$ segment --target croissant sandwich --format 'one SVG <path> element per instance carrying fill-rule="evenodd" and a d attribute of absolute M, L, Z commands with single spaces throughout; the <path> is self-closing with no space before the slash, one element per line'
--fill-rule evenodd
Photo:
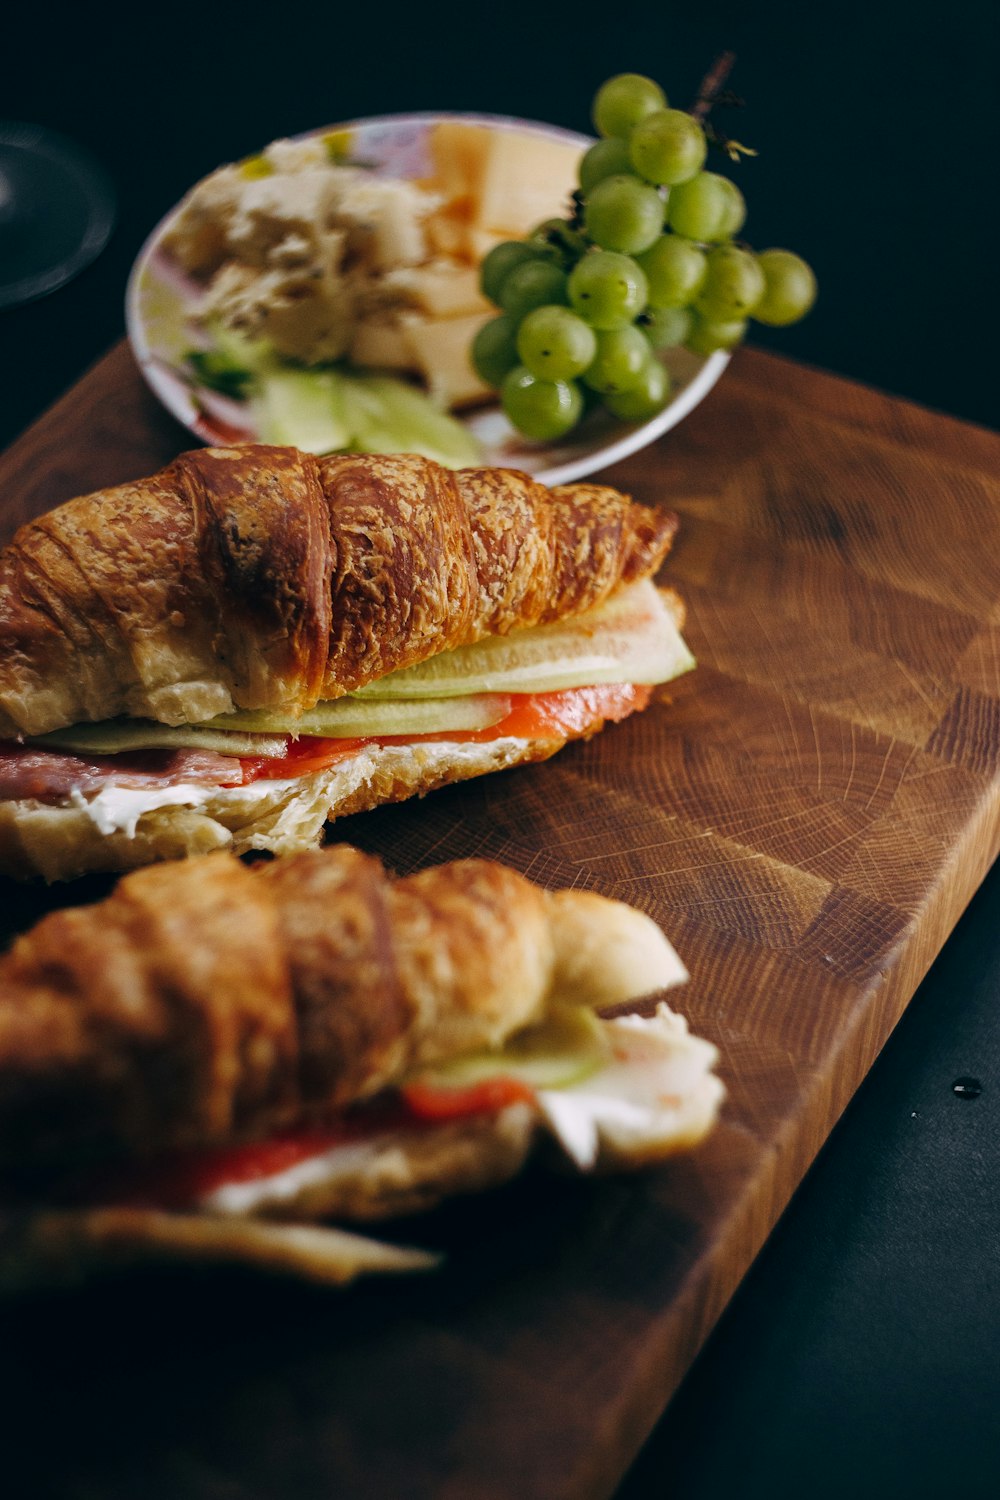
<path fill-rule="evenodd" d="M 287 448 L 248 445 L 186 453 L 153 478 L 75 499 L 21 529 L 0 556 L 0 870 L 53 880 L 219 848 L 285 853 L 315 845 L 327 820 L 481 773 L 545 757 L 646 705 L 651 689 L 694 664 L 680 635 L 680 601 L 650 581 L 671 545 L 677 521 L 596 484 L 546 489 L 515 470 L 453 470 L 411 455 L 309 455 Z"/>
<path fill-rule="evenodd" d="M 594 1012 L 684 981 L 685 969 L 655 922 L 629 906 L 581 891 L 546 892 L 503 865 L 468 859 L 393 881 L 377 860 L 345 845 L 248 865 L 226 854 L 132 872 L 103 903 L 49 914 L 0 961 L 0 1275 L 11 1285 L 46 1277 L 61 1264 L 148 1256 L 244 1260 L 337 1282 L 366 1270 L 406 1270 L 434 1263 L 432 1257 L 314 1221 L 363 1222 L 424 1208 L 451 1194 L 481 1189 L 517 1174 L 539 1134 L 548 1132 L 577 1167 L 628 1167 L 686 1149 L 703 1137 L 714 1120 L 723 1088 L 711 1071 L 717 1053 L 661 1002 L 655 1015 L 599 1020 Z"/>

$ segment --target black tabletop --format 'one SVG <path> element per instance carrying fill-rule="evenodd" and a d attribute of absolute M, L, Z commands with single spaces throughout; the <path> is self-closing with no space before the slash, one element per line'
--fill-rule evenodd
<path fill-rule="evenodd" d="M 192 6 L 182 2 L 150 12 L 60 4 L 21 9 L 4 27 L 0 114 L 63 132 L 102 162 L 118 199 L 117 228 L 94 264 L 48 296 L 0 314 L 0 443 L 10 441 L 123 332 L 123 286 L 134 255 L 153 225 L 200 175 L 277 137 L 340 120 L 398 110 L 470 109 L 542 119 L 586 131 L 592 92 L 613 71 L 652 73 L 677 105 L 688 105 L 714 56 L 729 47 L 739 55 L 731 83 L 747 104 L 725 123 L 760 154 L 737 169 L 751 209 L 745 233 L 754 245 L 796 248 L 815 265 L 822 293 L 812 315 L 793 330 L 757 330 L 753 341 L 968 420 L 994 426 L 1000 407 L 991 358 L 997 331 L 995 207 L 997 38 L 994 0 L 958 0 L 946 6 L 856 3 L 812 9 L 775 0 L 760 19 L 752 7 L 557 6 L 546 0 L 500 8 L 434 3 L 408 7 Z M 783 1218 L 617 1497 L 624 1500 L 663 1496 L 927 1496 L 1000 1492 L 1000 1112 L 1000 870 L 992 871 Z"/>

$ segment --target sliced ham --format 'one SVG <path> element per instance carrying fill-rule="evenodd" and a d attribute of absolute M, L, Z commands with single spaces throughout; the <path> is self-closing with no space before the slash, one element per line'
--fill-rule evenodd
<path fill-rule="evenodd" d="M 0 798 L 14 800 L 33 798 L 45 802 L 63 800 L 75 792 L 88 793 L 109 785 L 133 789 L 154 787 L 183 782 L 219 786 L 240 785 L 244 779 L 239 759 L 211 752 L 188 750 L 154 750 L 108 756 L 87 757 L 7 744 L 0 747 Z"/>

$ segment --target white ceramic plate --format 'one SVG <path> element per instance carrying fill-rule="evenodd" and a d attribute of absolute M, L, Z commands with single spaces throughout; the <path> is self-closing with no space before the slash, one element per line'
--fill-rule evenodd
<path fill-rule="evenodd" d="M 249 408 L 199 385 L 184 357 L 197 343 L 195 319 L 201 290 L 166 253 L 163 243 L 181 208 L 178 204 L 155 229 L 138 256 L 129 279 L 126 298 L 126 326 L 131 345 L 145 379 L 166 408 L 197 437 L 210 444 L 256 440 Z M 647 423 L 626 424 L 599 410 L 590 414 L 564 441 L 537 444 L 514 430 L 497 403 L 482 407 L 459 417 L 483 446 L 483 464 L 520 468 L 549 484 L 578 479 L 644 448 L 682 420 L 705 396 L 722 374 L 730 356 L 720 351 L 704 359 L 679 348 L 662 356 L 671 374 L 673 395 L 666 407 Z M 350 131 L 352 152 L 384 177 L 413 178 L 429 175 L 428 136 L 434 124 L 450 119 L 567 142 L 586 150 L 589 138 L 547 125 L 499 116 L 422 114 L 380 116 L 307 132 L 308 136 Z"/>

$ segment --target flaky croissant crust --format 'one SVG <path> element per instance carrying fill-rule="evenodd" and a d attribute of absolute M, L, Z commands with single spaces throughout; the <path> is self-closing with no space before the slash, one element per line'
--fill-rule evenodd
<path fill-rule="evenodd" d="M 287 448 L 244 445 L 184 453 L 156 476 L 72 500 L 21 529 L 0 556 L 0 737 L 40 734 L 69 724 L 127 714 L 173 723 L 197 722 L 236 708 L 282 707 L 297 712 L 437 653 L 484 637 L 572 616 L 600 603 L 616 586 L 653 574 L 670 547 L 677 517 L 639 505 L 611 488 L 587 484 L 547 489 L 519 471 L 500 469 L 449 470 L 415 455 L 341 455 L 319 458 Z"/>

